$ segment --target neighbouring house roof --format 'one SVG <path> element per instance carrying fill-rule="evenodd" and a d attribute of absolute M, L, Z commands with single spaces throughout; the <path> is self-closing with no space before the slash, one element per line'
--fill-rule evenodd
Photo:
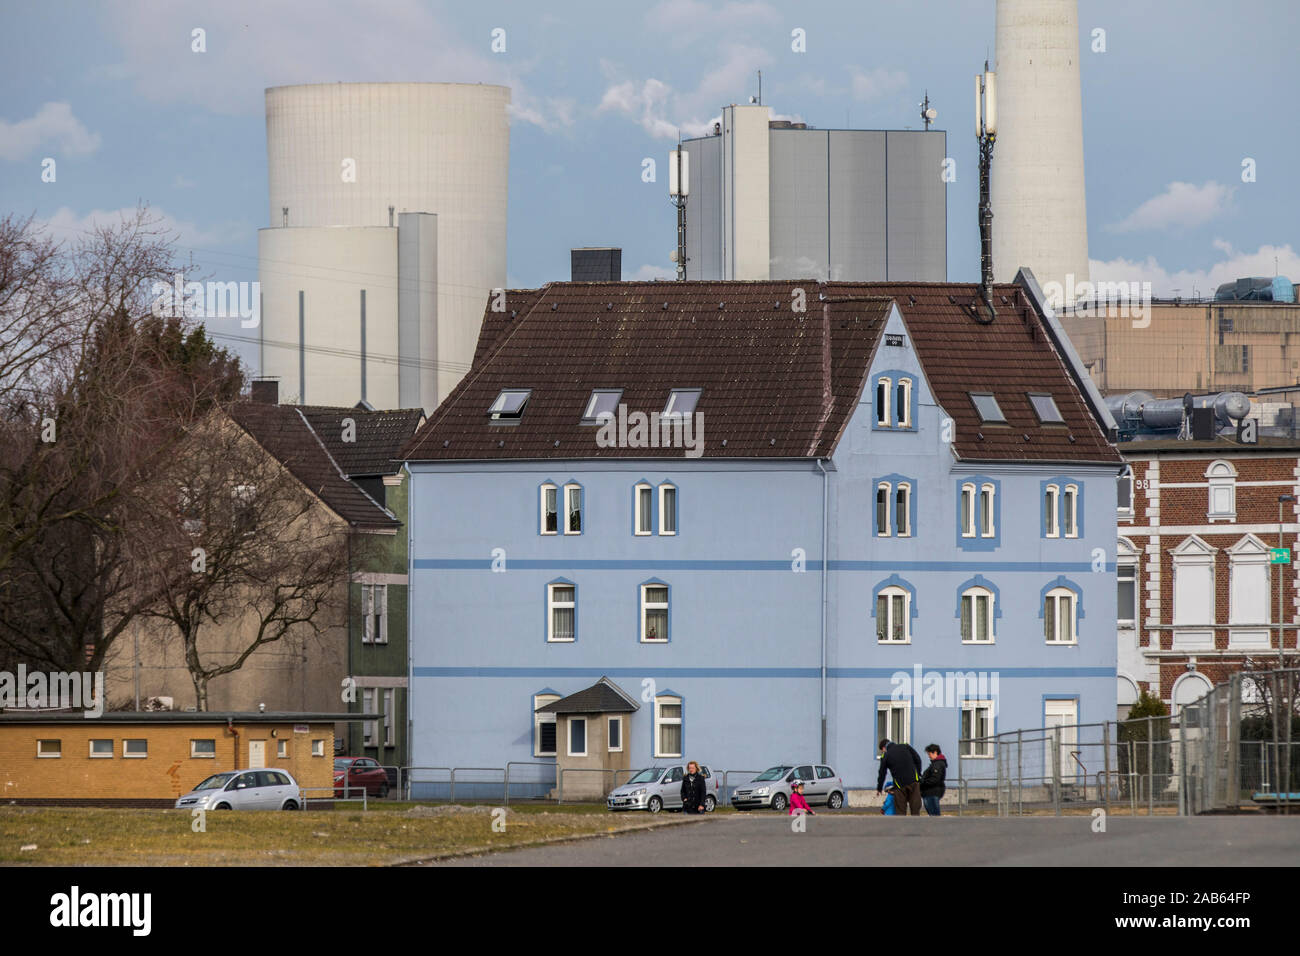
<path fill-rule="evenodd" d="M 831 456 L 863 394 L 892 304 L 898 307 L 935 398 L 955 423 L 954 450 L 962 460 L 1120 463 L 1042 317 L 1018 284 L 1000 284 L 993 290 L 997 319 L 985 326 L 972 317 L 977 285 L 950 283 L 854 283 L 784 280 L 760 281 L 553 283 L 537 290 L 507 291 L 504 311 L 494 312 L 489 299 L 472 369 L 400 453 L 407 460 L 502 460 L 682 457 L 682 448 L 599 447 L 596 425 L 580 423 L 593 389 L 620 389 L 628 412 L 661 413 L 672 389 L 702 388 L 695 411 L 704 417 L 704 458 L 823 458 Z M 508 424 L 493 423 L 487 412 L 503 389 L 530 389 L 523 415 Z M 968 393 L 993 392 L 1006 416 L 1006 425 L 982 425 Z M 1040 423 L 1027 395 L 1030 391 L 1051 394 L 1064 422 Z M 801 288 L 808 311 L 797 316 L 791 306 Z"/>
<path fill-rule="evenodd" d="M 127 711 L 107 711 L 92 720 L 97 724 L 172 724 L 223 723 L 230 722 L 246 724 L 314 723 L 355 722 L 381 719 L 381 714 L 306 712 L 153 711 L 149 712 Z M 85 727 L 88 719 L 83 710 L 44 711 L 23 710 L 0 711 L 0 724 L 74 724 Z"/>
<path fill-rule="evenodd" d="M 422 409 L 373 410 L 360 407 L 299 406 L 300 410 L 345 475 L 349 477 L 370 477 L 396 474 L 401 466 L 399 455 L 402 448 L 414 434 L 425 417 Z M 343 442 L 344 420 L 351 418 L 355 427 L 353 441 Z"/>
<path fill-rule="evenodd" d="M 231 407 L 232 418 L 255 440 L 339 516 L 361 530 L 386 530 L 400 527 L 399 520 L 347 477 L 305 415 L 296 406 L 241 402 Z"/>
<path fill-rule="evenodd" d="M 628 713 L 634 712 L 639 709 L 639 705 L 624 693 L 606 677 L 602 677 L 597 683 L 576 693 L 537 708 L 538 713 L 573 714 Z"/>

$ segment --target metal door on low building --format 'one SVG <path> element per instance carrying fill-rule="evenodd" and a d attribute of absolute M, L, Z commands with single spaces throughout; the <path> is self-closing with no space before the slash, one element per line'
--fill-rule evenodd
<path fill-rule="evenodd" d="M 254 740 L 250 739 L 248 743 L 249 762 L 248 765 L 251 768 L 262 768 L 266 766 L 265 761 L 265 756 L 266 740 Z"/>

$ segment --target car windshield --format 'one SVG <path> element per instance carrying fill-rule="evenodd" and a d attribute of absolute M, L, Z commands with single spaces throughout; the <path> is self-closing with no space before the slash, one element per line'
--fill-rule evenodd
<path fill-rule="evenodd" d="M 776 766 L 765 771 L 754 780 L 759 781 L 768 781 L 780 779 L 785 773 L 793 768 L 789 766 Z"/>
<path fill-rule="evenodd" d="M 347 770 L 352 762 L 351 760 L 336 759 L 334 762 L 334 770 Z"/>
<path fill-rule="evenodd" d="M 225 785 L 234 775 L 233 773 L 220 773 L 211 776 L 199 784 L 195 789 L 197 791 L 212 789 L 218 789 Z"/>
<path fill-rule="evenodd" d="M 628 781 L 629 784 L 648 783 L 657 781 L 663 770 L 662 768 L 648 768 L 638 772 L 635 776 Z"/>

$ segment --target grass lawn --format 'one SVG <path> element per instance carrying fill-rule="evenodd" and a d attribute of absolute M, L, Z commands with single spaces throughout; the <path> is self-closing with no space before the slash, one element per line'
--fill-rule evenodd
<path fill-rule="evenodd" d="M 421 806 L 401 804 L 362 812 L 351 807 L 308 812 L 207 812 L 204 832 L 193 832 L 190 811 L 0 806 L 0 865 L 123 865 L 148 866 L 273 865 L 318 866 L 381 865 L 440 854 L 505 848 L 544 840 L 592 834 L 610 834 L 678 818 L 678 814 L 612 813 L 592 806 L 512 806 L 505 811 L 503 832 L 495 832 L 493 806 Z"/>

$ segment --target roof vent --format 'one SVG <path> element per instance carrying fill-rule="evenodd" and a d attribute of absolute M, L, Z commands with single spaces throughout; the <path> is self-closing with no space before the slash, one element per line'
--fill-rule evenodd
<path fill-rule="evenodd" d="M 511 317 L 512 319 L 516 317 L 517 317 L 517 310 L 511 310 Z"/>
<path fill-rule="evenodd" d="M 504 440 L 499 440 L 498 445 L 499 449 L 504 447 Z"/>
<path fill-rule="evenodd" d="M 718 307 L 720 311 L 721 310 L 725 308 L 725 302 L 720 302 Z"/>
<path fill-rule="evenodd" d="M 773 446 L 777 443 L 776 442 L 775 438 L 771 438 L 769 441 L 769 445 Z"/>
<path fill-rule="evenodd" d="M 449 440 L 444 440 L 443 443 L 443 447 L 445 448 L 449 446 Z"/>
<path fill-rule="evenodd" d="M 558 308 L 558 303 L 552 301 L 551 308 L 552 311 L 556 311 Z"/>
<path fill-rule="evenodd" d="M 607 311 L 611 311 L 612 309 L 612 302 L 608 302 L 610 303 L 607 303 Z"/>
<path fill-rule="evenodd" d="M 552 447 L 556 447 L 558 448 L 560 444 L 560 442 L 557 438 L 554 442 L 554 446 Z"/>
<path fill-rule="evenodd" d="M 669 306 L 669 304 L 666 300 L 663 304 L 663 309 L 664 311 L 668 310 Z"/>
<path fill-rule="evenodd" d="M 1076 442 L 1075 436 L 1072 435 L 1074 434 L 1069 434 L 1068 437 L 1069 442 L 1072 444 Z"/>
<path fill-rule="evenodd" d="M 1030 441 L 1030 437 L 1028 433 L 1024 433 L 1023 432 L 1022 437 L 1025 442 L 1029 442 Z"/>
<path fill-rule="evenodd" d="M 908 296 L 909 301 L 909 305 L 914 306 L 916 305 L 916 298 L 912 295 Z"/>
<path fill-rule="evenodd" d="M 726 447 L 727 443 L 727 439 L 723 439 L 721 443 L 721 447 Z"/>

